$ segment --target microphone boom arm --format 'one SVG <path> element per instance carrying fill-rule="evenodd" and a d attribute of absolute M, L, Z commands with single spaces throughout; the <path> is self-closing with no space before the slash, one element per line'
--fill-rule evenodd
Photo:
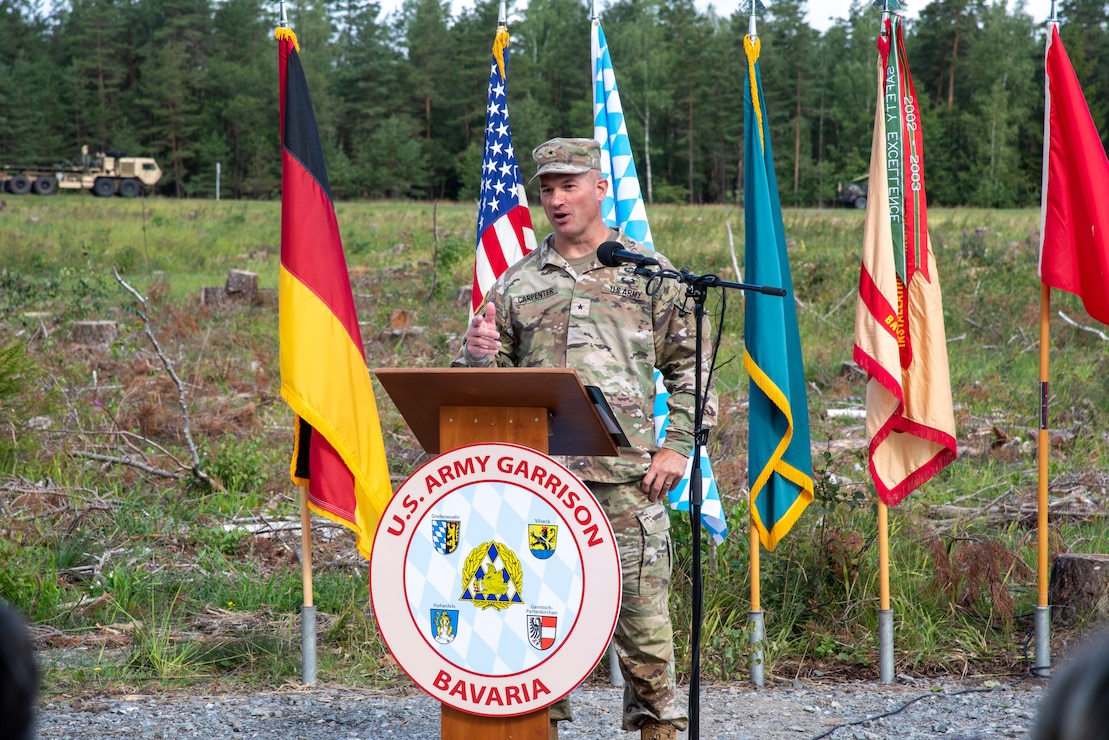
<path fill-rule="evenodd" d="M 771 286 L 765 286 L 725 280 L 714 274 L 697 275 L 685 269 L 677 271 L 659 269 L 651 271 L 647 266 L 642 265 L 635 268 L 635 273 L 646 276 L 650 279 L 674 279 L 689 286 L 689 289 L 703 291 L 713 287 L 728 288 L 774 296 L 783 297 L 787 295 L 787 291 L 783 288 Z"/>

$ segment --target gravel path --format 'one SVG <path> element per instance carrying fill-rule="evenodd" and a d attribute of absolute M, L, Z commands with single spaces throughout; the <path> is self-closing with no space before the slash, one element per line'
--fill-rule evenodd
<path fill-rule="evenodd" d="M 706 740 L 742 739 L 801 740 L 820 738 L 881 740 L 897 738 L 1022 738 L 1029 732 L 1048 681 L 1030 678 L 1011 684 L 972 680 L 937 683 L 907 679 L 886 687 L 875 683 L 785 683 L 758 689 L 749 683 L 702 685 L 700 737 Z M 39 712 L 39 737 L 78 740 L 127 737 L 131 740 L 253 738 L 272 740 L 372 740 L 403 737 L 407 740 L 439 739 L 440 706 L 426 695 L 359 691 L 337 686 L 306 688 L 292 687 L 266 692 L 213 695 L 141 695 L 71 699 L 45 698 Z M 560 738 L 638 740 L 636 735 L 619 731 L 620 690 L 604 685 L 586 685 L 572 694 L 575 722 L 560 725 Z M 863 723 L 859 722 L 891 711 L 889 716 Z"/>

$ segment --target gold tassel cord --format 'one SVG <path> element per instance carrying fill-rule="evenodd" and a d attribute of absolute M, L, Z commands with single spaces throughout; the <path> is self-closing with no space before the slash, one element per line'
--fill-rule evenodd
<path fill-rule="evenodd" d="M 493 55 L 497 62 L 500 76 L 503 82 L 506 76 L 505 71 L 504 52 L 509 44 L 509 34 L 506 26 L 499 26 L 497 31 L 492 50 Z"/>
<path fill-rule="evenodd" d="M 284 40 L 286 39 L 291 40 L 297 52 L 300 52 L 299 43 L 295 34 L 291 29 L 283 27 L 278 27 L 275 31 L 275 38 L 278 40 Z"/>
<path fill-rule="evenodd" d="M 755 73 L 755 65 L 759 57 L 761 46 L 761 39 L 747 35 L 744 39 L 744 48 L 748 62 L 748 82 L 751 87 L 751 92 L 754 110 L 758 125 L 760 144 L 765 151 L 765 144 L 763 118 L 758 92 L 757 81 Z"/>

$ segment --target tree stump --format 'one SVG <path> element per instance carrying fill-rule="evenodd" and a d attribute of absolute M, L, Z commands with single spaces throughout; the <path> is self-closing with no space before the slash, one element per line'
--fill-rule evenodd
<path fill-rule="evenodd" d="M 402 330 L 410 328 L 413 324 L 414 311 L 404 309 L 392 309 L 390 316 L 390 324 L 389 328 L 392 330 Z"/>
<path fill-rule="evenodd" d="M 1109 554 L 1062 553 L 1057 555 L 1052 565 L 1049 589 L 1049 602 L 1052 606 L 1052 622 L 1062 627 L 1084 626 L 1109 618 Z"/>
<path fill-rule="evenodd" d="M 232 269 L 229 273 L 225 287 L 227 299 L 249 303 L 254 303 L 258 292 L 258 277 L 256 273 Z"/>
<path fill-rule="evenodd" d="M 200 306 L 215 307 L 222 305 L 225 301 L 226 297 L 226 289 L 222 286 L 208 286 L 200 288 Z"/>
<path fill-rule="evenodd" d="M 407 309 L 392 309 L 390 316 L 389 326 L 382 330 L 382 334 L 400 337 L 422 334 L 427 328 L 413 325 L 415 312 Z"/>
<path fill-rule="evenodd" d="M 79 321 L 72 323 L 70 330 L 70 341 L 78 345 L 94 347 L 107 347 L 119 337 L 118 323 L 114 321 Z"/>

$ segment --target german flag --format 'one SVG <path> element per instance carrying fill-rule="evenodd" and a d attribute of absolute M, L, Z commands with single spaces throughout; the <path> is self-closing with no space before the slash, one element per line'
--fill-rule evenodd
<path fill-rule="evenodd" d="M 375 531 L 392 493 L 375 398 L 366 362 L 347 267 L 323 159 L 319 135 L 294 33 L 287 29 L 278 29 L 282 156 L 282 230 L 279 286 L 281 394 L 298 417 L 290 475 L 296 483 L 308 486 L 310 509 L 355 531 L 359 551 L 369 560 Z"/>

